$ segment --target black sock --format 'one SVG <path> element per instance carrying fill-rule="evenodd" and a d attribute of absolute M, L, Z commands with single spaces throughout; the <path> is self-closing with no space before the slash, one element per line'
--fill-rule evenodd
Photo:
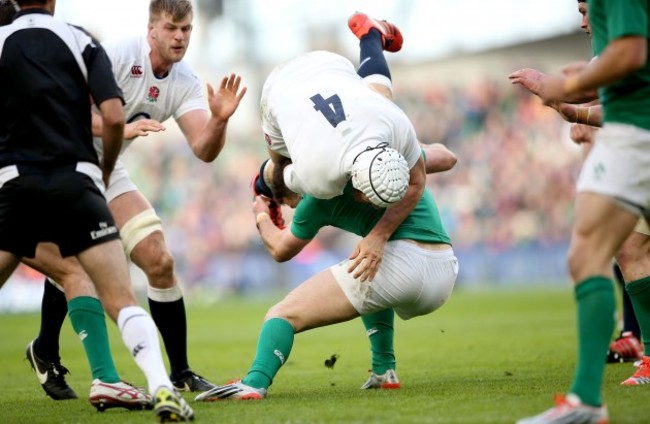
<path fill-rule="evenodd" d="M 391 79 L 390 71 L 384 55 L 382 46 L 381 35 L 379 31 L 375 29 L 371 29 L 360 41 L 360 64 L 357 70 L 357 74 L 363 78 L 370 75 L 379 74 Z"/>
<path fill-rule="evenodd" d="M 625 287 L 625 281 L 619 266 L 618 264 L 614 264 L 613 269 L 615 278 L 622 290 L 622 299 L 623 321 L 623 332 L 631 331 L 637 339 L 641 340 L 641 332 L 629 295 Z"/>
<path fill-rule="evenodd" d="M 34 349 L 38 358 L 51 360 L 59 358 L 59 342 L 60 332 L 68 310 L 66 297 L 64 293 L 56 287 L 46 278 L 44 285 L 44 290 L 41 309 L 41 317 L 39 334 L 34 343 Z"/>
<path fill-rule="evenodd" d="M 170 302 L 160 302 L 148 299 L 150 309 L 152 317 L 157 326 L 162 338 L 169 359 L 171 371 L 171 375 L 176 378 L 180 377 L 183 373 L 189 370 L 189 366 L 187 356 L 187 328 L 186 315 L 183 298 Z"/>

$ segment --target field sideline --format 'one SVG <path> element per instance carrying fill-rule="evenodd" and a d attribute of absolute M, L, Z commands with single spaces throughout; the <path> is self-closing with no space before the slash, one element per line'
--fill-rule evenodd
<path fill-rule="evenodd" d="M 396 352 L 402 389 L 391 391 L 362 391 L 358 389 L 368 376 L 369 348 L 362 323 L 358 320 L 297 335 L 292 354 L 271 388 L 267 399 L 259 402 L 194 403 L 192 394 L 185 395 L 195 410 L 196 422 L 218 423 L 514 423 L 518 418 L 536 413 L 551 406 L 554 393 L 566 391 L 570 384 L 575 358 L 575 320 L 572 293 L 568 290 L 503 292 L 502 291 L 466 292 L 459 289 L 442 309 L 430 315 L 406 322 L 396 319 Z M 0 411 L 4 423 L 155 423 L 151 411 L 131 412 L 117 409 L 98 414 L 87 402 L 90 374 L 82 348 L 67 321 L 64 326 L 61 342 L 63 364 L 70 369 L 69 382 L 80 396 L 79 400 L 56 402 L 46 397 L 24 357 L 25 345 L 37 334 L 39 315 L 0 315 L 1 359 Z M 188 310 L 190 362 L 197 372 L 217 383 L 243 376 L 253 358 L 257 336 L 265 311 L 276 299 L 270 298 L 262 301 L 228 300 L 210 307 L 195 307 Z M 646 405 L 650 387 L 623 387 L 618 384 L 634 371 L 631 364 L 607 365 L 605 393 L 612 423 L 650 423 L 650 408 Z M 123 379 L 144 386 L 144 379 L 126 351 L 113 324 L 108 324 L 115 360 Z M 324 367 L 324 360 L 336 353 L 340 356 L 333 370 Z"/>

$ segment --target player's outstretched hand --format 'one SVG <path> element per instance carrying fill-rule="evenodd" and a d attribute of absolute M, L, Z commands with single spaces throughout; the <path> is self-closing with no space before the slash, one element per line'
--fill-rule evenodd
<path fill-rule="evenodd" d="M 540 85 L 543 78 L 545 74 L 540 71 L 530 68 L 523 68 L 512 73 L 508 75 L 508 79 L 515 85 L 521 85 L 535 95 L 539 95 Z"/>
<path fill-rule="evenodd" d="M 226 121 L 232 116 L 238 107 L 241 100 L 247 91 L 247 87 L 242 87 L 240 91 L 241 77 L 233 73 L 222 79 L 219 89 L 215 91 L 211 84 L 207 84 L 208 96 L 208 103 L 212 114 L 215 118 Z"/>
<path fill-rule="evenodd" d="M 159 121 L 151 119 L 142 119 L 126 124 L 124 128 L 124 139 L 129 140 L 133 139 L 137 137 L 147 136 L 150 132 L 156 132 L 165 131 L 166 128 L 162 125 Z"/>

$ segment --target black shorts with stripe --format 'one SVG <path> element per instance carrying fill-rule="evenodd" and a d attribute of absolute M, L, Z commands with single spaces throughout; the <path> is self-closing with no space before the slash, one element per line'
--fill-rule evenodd
<path fill-rule="evenodd" d="M 99 189 L 88 175 L 75 171 L 74 167 L 45 171 L 19 168 L 20 175 L 4 183 L 0 189 L 0 250 L 8 251 L 20 257 L 34 258 L 37 244 L 42 241 L 49 241 L 58 245 L 63 257 L 76 255 L 93 246 L 112 240 L 119 239 L 119 233 L 104 197 Z"/>

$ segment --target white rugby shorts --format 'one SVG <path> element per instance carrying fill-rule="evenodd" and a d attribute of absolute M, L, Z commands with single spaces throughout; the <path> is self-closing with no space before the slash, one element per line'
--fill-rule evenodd
<path fill-rule="evenodd" d="M 138 190 L 137 186 L 132 182 L 126 169 L 122 161 L 119 158 L 111 175 L 108 187 L 106 189 L 104 194 L 108 203 L 120 195 L 129 192 Z"/>
<path fill-rule="evenodd" d="M 623 207 L 640 215 L 650 215 L 650 131 L 630 125 L 614 123 L 607 124 L 597 133 L 595 143 L 582 168 L 577 184 L 577 192 L 591 192 L 614 198 Z"/>
<path fill-rule="evenodd" d="M 428 250 L 408 241 L 396 240 L 386 244 L 382 263 L 373 281 L 362 282 L 347 272 L 350 261 L 346 259 L 330 268 L 336 280 L 350 302 L 360 315 L 364 315 L 389 308 L 393 308 L 397 315 L 404 320 L 430 313 L 441 307 L 451 295 L 458 273 L 458 261 L 451 248 L 444 250 Z"/>

